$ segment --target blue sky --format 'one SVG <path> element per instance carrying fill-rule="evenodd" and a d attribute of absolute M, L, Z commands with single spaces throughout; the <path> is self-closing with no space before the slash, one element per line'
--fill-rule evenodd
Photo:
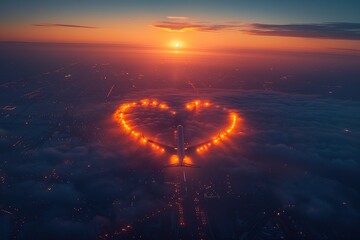
<path fill-rule="evenodd" d="M 53 1 L 7 1 L 1 3 L 0 14 L 0 18 L 3 22 L 24 22 L 42 20 L 49 18 L 88 18 L 97 19 L 106 18 L 110 16 L 117 16 L 121 15 L 126 16 L 135 14 L 146 18 L 166 16 L 170 14 L 175 15 L 185 15 L 195 18 L 217 20 L 228 20 L 235 19 L 255 22 L 288 23 L 338 22 L 360 22 L 360 14 L 358 14 L 360 7 L 360 1 L 353 0 L 343 1 L 326 0 L 310 1 L 282 1 L 278 0 L 272 1 L 261 0 L 255 1 L 230 0 L 218 1 L 207 1 L 203 0 L 197 1 L 181 0 L 183 1 L 169 1 L 159 0 L 147 1 L 143 0 L 139 1 L 113 1 L 109 0 L 101 1 L 92 0 L 92 1 Z"/>
<path fill-rule="evenodd" d="M 338 47 L 359 49 L 360 29 L 360 1 L 356 0 L 340 1 L 328 0 L 308 1 L 283 1 L 277 0 L 273 1 L 261 0 L 256 1 L 228 0 L 219 1 L 211 0 L 192 1 L 188 0 L 177 1 L 153 0 L 126 1 L 104 0 L 56 1 L 52 0 L 44 1 L 6 1 L 0 4 L 0 41 L 80 42 L 117 43 L 164 46 L 170 42 L 180 40 L 192 47 L 237 47 L 249 47 L 282 48 L 284 44 L 291 48 L 331 48 Z M 313 39 L 353 40 L 353 42 L 335 42 L 313 41 Z M 168 16 L 187 17 L 182 19 L 169 19 Z M 283 39 L 287 37 L 293 37 L 291 41 Z M 303 38 L 311 39 L 303 43 Z M 208 34 L 209 30 L 215 34 Z M 145 39 L 141 36 L 149 36 Z"/>

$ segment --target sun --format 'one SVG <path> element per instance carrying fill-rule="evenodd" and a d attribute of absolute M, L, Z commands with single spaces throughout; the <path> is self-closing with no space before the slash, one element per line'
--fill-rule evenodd
<path fill-rule="evenodd" d="M 174 41 L 171 43 L 171 47 L 175 49 L 179 49 L 183 47 L 183 43 L 179 41 Z"/>

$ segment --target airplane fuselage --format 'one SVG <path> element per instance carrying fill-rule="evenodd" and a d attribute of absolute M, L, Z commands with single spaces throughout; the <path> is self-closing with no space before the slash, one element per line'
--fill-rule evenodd
<path fill-rule="evenodd" d="M 182 125 L 178 125 L 177 128 L 177 139 L 178 137 L 177 156 L 179 161 L 179 165 L 182 166 L 183 166 L 183 162 L 185 157 L 185 153 L 184 138 L 183 127 Z"/>

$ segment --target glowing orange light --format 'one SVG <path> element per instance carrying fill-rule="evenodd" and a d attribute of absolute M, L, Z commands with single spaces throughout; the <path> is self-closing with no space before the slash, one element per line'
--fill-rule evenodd
<path fill-rule="evenodd" d="M 170 108 L 164 103 L 160 103 L 156 100 L 143 99 L 138 102 L 125 103 L 118 108 L 114 113 L 113 117 L 129 134 L 133 136 L 141 142 L 145 144 L 149 141 L 143 137 L 141 137 L 139 132 L 135 131 L 134 128 L 127 123 L 125 118 L 126 112 L 132 108 L 137 107 L 146 107 L 150 105 L 155 108 L 162 110 Z M 236 113 L 231 113 L 230 111 L 230 116 L 231 122 L 230 126 L 226 129 L 220 132 L 217 137 L 213 138 L 212 143 L 217 144 L 223 139 L 231 133 L 235 127 L 237 123 L 238 117 Z M 186 109 L 192 110 L 195 106 L 197 109 L 201 107 L 205 107 L 210 106 L 210 102 L 208 101 L 195 100 L 186 104 Z M 154 151 L 161 153 L 165 152 L 165 149 L 153 143 L 150 144 L 150 145 Z M 211 148 L 212 144 L 208 143 L 196 149 L 196 152 L 201 153 L 199 152 L 205 151 Z M 175 115 L 177 113 L 174 111 L 169 111 L 170 113 Z M 223 108 L 224 111 L 229 111 L 225 108 Z M 221 107 L 217 105 L 213 107 Z M 188 160 L 191 161 L 191 159 Z"/>
<path fill-rule="evenodd" d="M 208 101 L 195 100 L 186 104 L 186 108 L 189 110 L 191 110 L 196 107 L 196 109 L 200 108 L 201 107 L 208 107 L 210 106 L 210 102 Z"/>
<path fill-rule="evenodd" d="M 140 137 L 140 133 L 134 130 L 132 126 L 131 126 L 126 122 L 125 115 L 127 111 L 134 107 L 147 107 L 150 103 L 152 107 L 156 107 L 162 110 L 167 109 L 168 109 L 168 106 L 164 103 L 160 103 L 156 100 L 151 101 L 147 99 L 143 99 L 138 102 L 125 103 L 120 106 L 115 112 L 113 115 L 114 120 L 118 122 L 128 133 L 141 141 L 141 142 L 145 144 L 148 142 L 144 137 Z M 165 152 L 165 149 L 160 147 L 155 144 L 151 144 L 152 148 L 156 151 L 161 153 Z M 176 114 L 173 110 L 169 113 Z"/>
<path fill-rule="evenodd" d="M 172 155 L 170 158 L 170 164 L 174 164 L 174 165 L 179 163 L 179 161 L 177 155 Z"/>
<path fill-rule="evenodd" d="M 191 158 L 187 156 L 185 156 L 184 161 L 185 164 L 193 164 L 193 162 Z"/>
<path fill-rule="evenodd" d="M 142 102 L 141 103 L 144 105 L 148 105 L 149 103 L 149 101 L 145 99 L 140 101 Z"/>
<path fill-rule="evenodd" d="M 213 139 L 213 143 L 216 144 L 217 144 L 223 139 L 227 136 L 229 136 L 232 131 L 235 127 L 237 122 L 237 115 L 234 113 L 230 113 L 231 121 L 231 126 L 226 130 L 220 132 L 218 136 Z M 206 145 L 204 147 L 206 151 L 208 149 Z M 201 148 L 196 152 L 200 152 L 202 150 Z M 208 143 L 208 145 L 209 147 L 211 143 Z"/>

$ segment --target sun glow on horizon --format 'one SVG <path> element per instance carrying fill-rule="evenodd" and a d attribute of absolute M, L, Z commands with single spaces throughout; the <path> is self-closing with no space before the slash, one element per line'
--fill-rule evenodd
<path fill-rule="evenodd" d="M 184 47 L 184 44 L 180 41 L 173 41 L 170 43 L 170 47 L 174 49 L 180 49 Z"/>

